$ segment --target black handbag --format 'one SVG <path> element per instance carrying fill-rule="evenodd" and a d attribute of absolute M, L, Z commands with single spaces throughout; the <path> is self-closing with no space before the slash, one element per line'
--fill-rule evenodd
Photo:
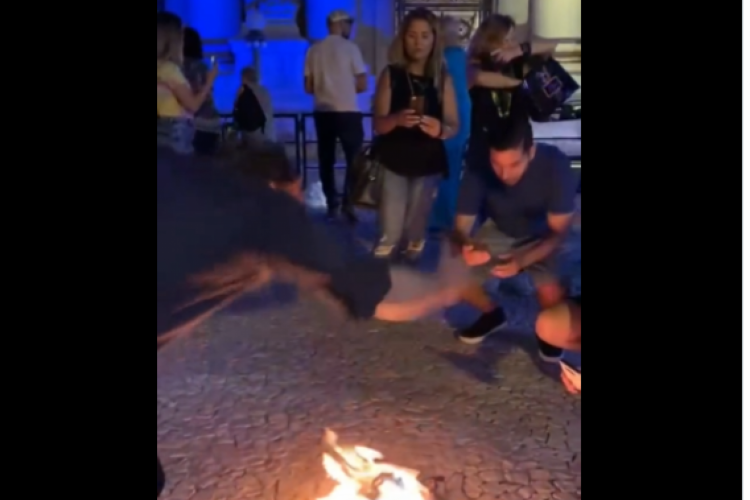
<path fill-rule="evenodd" d="M 349 195 L 350 203 L 356 208 L 375 210 L 379 209 L 382 198 L 384 171 L 384 166 L 379 162 L 374 145 L 363 150 L 355 160 L 349 175 Z"/>
<path fill-rule="evenodd" d="M 524 87 L 528 94 L 530 102 L 530 113 L 532 120 L 539 122 L 548 122 L 552 116 L 560 110 L 563 106 L 581 87 L 576 81 L 562 66 L 559 62 L 552 58 L 533 58 L 528 72 L 524 81 Z"/>

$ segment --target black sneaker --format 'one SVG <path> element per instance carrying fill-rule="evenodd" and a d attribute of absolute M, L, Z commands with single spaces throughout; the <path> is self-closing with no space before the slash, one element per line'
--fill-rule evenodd
<path fill-rule="evenodd" d="M 339 211 L 338 207 L 334 207 L 336 208 L 329 208 L 327 212 L 327 217 L 326 217 L 329 222 L 333 222 L 338 220 L 339 216 Z"/>
<path fill-rule="evenodd" d="M 557 364 L 562 360 L 563 354 L 563 349 L 553 346 L 542 340 L 537 338 L 539 346 L 539 351 L 540 359 L 544 362 L 552 364 Z"/>
<path fill-rule="evenodd" d="M 482 316 L 470 327 L 459 332 L 459 340 L 465 344 L 474 345 L 480 344 L 489 336 L 504 328 L 507 324 L 507 318 L 503 308 L 499 308 Z"/>

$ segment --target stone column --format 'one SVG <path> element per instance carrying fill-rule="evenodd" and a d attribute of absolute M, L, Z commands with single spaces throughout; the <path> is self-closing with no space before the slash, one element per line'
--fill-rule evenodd
<path fill-rule="evenodd" d="M 582 86 L 582 64 L 581 60 L 582 46 L 582 0 L 531 0 L 531 24 L 533 35 L 542 39 L 555 41 L 559 43 L 556 58 Z M 576 98 L 581 101 L 581 93 Z"/>
<path fill-rule="evenodd" d="M 395 19 L 395 0 L 356 0 L 356 11 L 351 11 L 356 19 L 355 37 L 354 42 L 360 47 L 370 75 L 370 80 L 368 84 L 368 91 L 360 96 L 360 108 L 366 112 L 372 109 L 372 97 L 376 83 L 376 77 L 385 67 L 388 63 L 388 51 L 394 35 Z"/>
<path fill-rule="evenodd" d="M 268 87 L 272 95 L 276 109 L 280 112 L 293 111 L 307 111 L 311 109 L 311 101 L 304 90 L 304 65 L 309 43 L 300 36 L 296 21 L 296 17 L 298 6 L 297 2 L 292 0 L 266 0 L 259 5 L 267 23 L 265 31 L 267 42 L 267 47 L 261 51 L 258 67 L 264 85 Z"/>
<path fill-rule="evenodd" d="M 239 34 L 241 27 L 241 6 L 238 0 L 183 0 L 189 3 L 189 20 L 187 24 L 194 28 L 200 33 L 204 40 L 225 42 Z"/>
<path fill-rule="evenodd" d="M 373 24 L 374 36 L 373 43 L 375 51 L 375 57 L 371 69 L 376 76 L 388 65 L 388 53 L 395 34 L 395 12 L 396 6 L 394 0 L 381 0 L 377 1 L 359 0 L 364 4 L 372 4 L 376 7 L 373 18 Z"/>
<path fill-rule="evenodd" d="M 564 41 L 575 43 L 582 38 L 582 0 L 532 0 L 531 17 L 532 31 L 535 36 L 546 39 Z"/>
<path fill-rule="evenodd" d="M 357 0 L 306 0 L 307 31 L 309 39 L 313 41 L 323 39 L 328 35 L 327 24 L 327 18 L 330 13 L 336 10 L 345 10 L 356 18 L 358 13 L 357 4 Z M 370 0 L 375 3 L 379 0 Z"/>

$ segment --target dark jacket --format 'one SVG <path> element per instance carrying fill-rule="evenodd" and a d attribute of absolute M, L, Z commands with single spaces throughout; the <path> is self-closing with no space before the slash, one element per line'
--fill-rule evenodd
<path fill-rule="evenodd" d="M 211 163 L 211 159 L 187 157 L 157 150 L 157 348 L 179 333 L 187 330 L 212 313 L 243 294 L 256 289 L 275 277 L 282 277 L 303 286 L 326 291 L 341 303 L 352 318 L 370 318 L 391 287 L 388 265 L 369 256 L 359 257 L 348 252 L 324 227 L 313 222 L 307 215 L 303 206 L 286 194 L 274 191 L 262 183 L 240 179 Z"/>

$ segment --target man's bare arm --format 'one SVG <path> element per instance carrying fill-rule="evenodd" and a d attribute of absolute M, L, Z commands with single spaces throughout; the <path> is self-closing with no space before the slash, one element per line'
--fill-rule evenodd
<path fill-rule="evenodd" d="M 534 247 L 518 257 L 520 267 L 527 268 L 537 263 L 545 260 L 549 257 L 561 246 L 568 234 L 573 222 L 575 214 L 558 215 L 550 214 L 548 217 L 548 224 L 552 234 L 546 238 Z"/>
<path fill-rule="evenodd" d="M 358 94 L 362 94 L 368 91 L 368 74 L 361 74 L 356 76 L 356 90 Z"/>
<path fill-rule="evenodd" d="M 312 95 L 314 94 L 314 90 L 313 65 L 313 46 L 307 52 L 305 59 L 304 78 L 304 88 L 306 93 Z"/>
<path fill-rule="evenodd" d="M 477 220 L 477 216 L 458 215 L 456 219 L 454 229 L 451 234 L 450 238 L 454 244 L 461 246 L 468 246 L 472 244 L 472 236 Z"/>
<path fill-rule="evenodd" d="M 555 53 L 559 44 L 552 42 L 533 41 L 535 42 L 531 42 L 531 55 L 551 55 Z"/>

